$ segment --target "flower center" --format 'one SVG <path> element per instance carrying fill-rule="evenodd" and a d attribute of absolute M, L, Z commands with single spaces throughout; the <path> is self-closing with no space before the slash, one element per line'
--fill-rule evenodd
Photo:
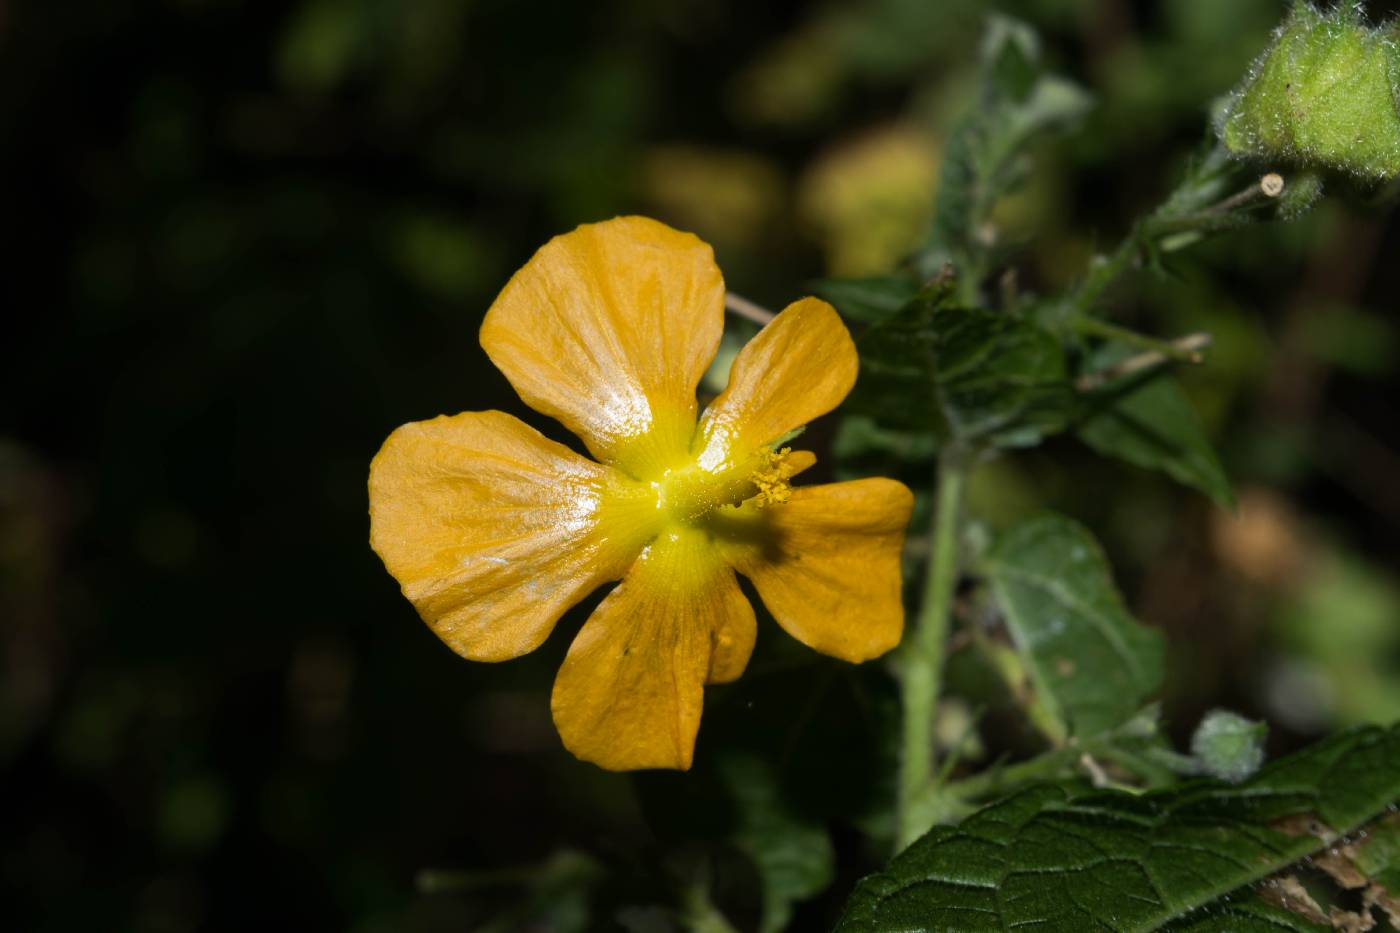
<path fill-rule="evenodd" d="M 762 452 L 767 462 L 764 467 L 754 472 L 752 479 L 757 488 L 756 505 L 760 508 L 770 505 L 782 505 L 790 499 L 791 493 L 790 479 L 794 472 L 788 459 L 792 449 L 785 447 L 776 452 L 766 449 Z"/>
<path fill-rule="evenodd" d="M 706 470 L 694 464 L 668 472 L 651 485 L 656 494 L 657 509 L 671 519 L 684 522 L 696 522 L 715 509 L 725 506 L 736 506 L 752 498 L 759 508 L 786 502 L 791 494 L 789 481 L 794 472 L 788 463 L 789 447 L 775 451 L 765 448 L 742 463 L 725 465 L 715 470 Z"/>

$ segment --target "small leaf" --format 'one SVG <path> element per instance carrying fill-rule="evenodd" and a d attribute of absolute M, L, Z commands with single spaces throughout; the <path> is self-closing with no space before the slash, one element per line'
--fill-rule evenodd
<path fill-rule="evenodd" d="M 1118 458 L 1141 468 L 1159 471 L 1208 495 L 1221 506 L 1230 507 L 1234 503 L 1230 483 L 1190 402 L 1171 377 L 1159 374 L 1139 384 L 1109 384 L 1098 399 L 1090 402 L 1090 413 L 1077 427 L 1077 436 L 1101 455 Z M 1096 354 L 1093 365 L 1095 369 L 1112 365 L 1127 353 L 1115 346 L 1109 352 Z"/>
<path fill-rule="evenodd" d="M 975 108 L 958 125 L 948 144 L 941 172 L 934 223 L 929 246 L 918 263 L 922 271 L 931 275 L 943 261 L 952 261 L 962 276 L 964 288 L 975 289 L 985 270 L 989 244 L 983 230 L 997 202 L 1019 185 L 1029 170 L 1022 156 L 1027 145 L 1039 135 L 1072 126 L 1086 114 L 1092 102 L 1088 94 L 1069 80 L 1043 74 L 1038 41 L 1032 28 L 1006 17 L 992 16 L 983 42 L 980 96 Z"/>
<path fill-rule="evenodd" d="M 1051 514 L 1029 520 L 1006 532 L 985 560 L 986 575 L 1039 696 L 1078 737 L 1100 734 L 1130 720 L 1159 688 L 1163 674 L 1164 639 L 1159 631 L 1138 624 L 1124 607 L 1101 549 L 1088 530 L 1064 517 Z"/>
<path fill-rule="evenodd" d="M 1193 735 L 1191 742 L 1192 753 L 1205 773 L 1217 778 L 1237 783 L 1253 774 L 1263 762 L 1264 755 L 1263 744 L 1269 731 L 1265 723 L 1253 721 L 1227 710 L 1212 710 L 1203 719 Z"/>
<path fill-rule="evenodd" d="M 859 342 L 863 369 L 847 410 L 870 416 L 884 428 L 931 431 L 942 440 L 970 446 L 1011 447 L 1032 445 L 1044 436 L 1061 431 L 1068 422 L 1075 402 L 1061 346 L 1054 336 L 1031 321 L 1017 315 L 953 306 L 946 287 L 926 291 L 895 317 L 870 329 Z"/>
<path fill-rule="evenodd" d="M 1340 836 L 1355 832 L 1400 798 L 1400 730 L 1371 727 L 1340 734 L 1266 768 L 1239 786 L 1200 779 L 1144 795 L 1092 790 L 1082 785 L 1044 785 L 1022 791 L 967 818 L 959 827 L 937 827 L 894 859 L 883 871 L 860 881 L 837 928 L 838 933 L 1035 930 L 1039 933 L 1079 933 L 1090 930 L 1214 933 L 1321 929 L 1263 901 L 1251 887 L 1334 844 Z"/>
<path fill-rule="evenodd" d="M 814 294 L 835 306 L 844 317 L 860 323 L 878 323 L 892 317 L 907 305 L 920 290 L 913 278 L 903 275 L 821 279 L 811 284 Z"/>
<path fill-rule="evenodd" d="M 831 883 L 835 869 L 835 853 L 827 830 L 818 822 L 800 817 L 786 804 L 782 790 L 769 767 L 761 758 L 736 752 L 723 757 L 718 764 L 721 775 L 734 797 L 738 824 L 732 836 L 734 843 L 752 859 L 759 872 L 762 888 L 761 933 L 774 933 L 786 928 L 791 916 L 793 903 L 816 895 Z"/>

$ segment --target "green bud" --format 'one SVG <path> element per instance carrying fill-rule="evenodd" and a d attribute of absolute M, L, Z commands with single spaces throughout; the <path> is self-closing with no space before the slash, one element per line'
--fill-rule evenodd
<path fill-rule="evenodd" d="M 1400 175 L 1400 50 L 1394 38 L 1394 28 L 1372 29 L 1365 25 L 1356 6 L 1344 1 L 1325 14 L 1300 0 L 1274 37 L 1273 43 L 1254 64 L 1244 82 L 1234 91 L 1217 128 L 1223 143 L 1235 155 L 1259 158 L 1274 163 L 1333 169 L 1367 179 L 1384 180 Z"/>
<path fill-rule="evenodd" d="M 1191 751 L 1202 771 L 1212 776 L 1237 783 L 1252 775 L 1264 761 L 1263 743 L 1267 736 L 1267 725 L 1225 710 L 1213 710 L 1204 717 L 1191 739 Z"/>

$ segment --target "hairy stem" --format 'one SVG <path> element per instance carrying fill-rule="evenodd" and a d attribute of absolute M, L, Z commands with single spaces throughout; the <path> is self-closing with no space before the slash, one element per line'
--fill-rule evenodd
<path fill-rule="evenodd" d="M 1078 762 L 1082 767 L 1087 756 L 1106 760 L 1141 780 L 1149 787 L 1163 786 L 1173 780 L 1173 772 L 1167 764 L 1153 761 L 1145 756 L 1128 751 L 1115 743 L 1112 737 L 1099 737 L 1081 741 L 1071 739 L 1067 744 L 1017 764 L 993 768 L 947 784 L 944 789 L 946 795 L 964 804 L 969 804 L 1001 795 L 1024 784 L 1060 777 Z"/>
<path fill-rule="evenodd" d="M 1191 343 L 1183 346 L 1180 342 L 1158 339 L 1107 322 L 1097 318 L 1082 316 L 1073 320 L 1072 325 L 1079 333 L 1102 337 L 1157 354 L 1164 358 L 1193 364 L 1202 362 L 1201 352 Z"/>
<path fill-rule="evenodd" d="M 930 827 L 930 817 L 938 811 L 927 798 L 934 790 L 934 727 L 951 606 L 958 575 L 958 524 L 966 469 L 956 455 L 945 455 L 940 461 L 931 533 L 929 562 L 920 609 L 913 631 L 908 635 L 901 668 L 903 723 L 897 805 L 896 848 L 901 850 Z"/>
<path fill-rule="evenodd" d="M 1195 241 L 1204 235 L 1239 226 L 1249 221 L 1251 211 L 1278 198 L 1285 188 L 1284 178 L 1276 172 L 1265 174 L 1234 194 L 1222 197 L 1231 179 L 1237 177 L 1233 163 L 1223 148 L 1218 145 L 1209 155 L 1196 162 L 1177 188 L 1159 208 L 1137 222 L 1130 233 L 1110 255 L 1099 258 L 1092 264 L 1079 288 L 1070 297 L 1068 305 L 1082 315 L 1089 313 L 1108 288 L 1135 265 L 1151 247 L 1172 252 L 1171 237 L 1187 237 L 1178 247 Z"/>
<path fill-rule="evenodd" d="M 1084 753 L 1074 745 L 1067 745 L 1026 761 L 1003 767 L 996 767 L 947 785 L 947 792 L 965 801 L 973 801 L 990 797 L 1029 782 L 1058 776 Z"/>

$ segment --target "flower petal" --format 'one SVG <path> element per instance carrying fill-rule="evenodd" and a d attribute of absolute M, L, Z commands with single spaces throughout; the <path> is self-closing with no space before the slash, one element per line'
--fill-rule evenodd
<path fill-rule="evenodd" d="M 759 510 L 749 506 L 733 511 L 716 530 L 722 552 L 735 568 L 753 582 L 769 611 L 788 633 L 813 649 L 852 662 L 866 661 L 893 648 L 901 638 L 904 612 L 901 594 L 901 552 L 914 498 L 905 485 L 889 479 L 874 478 L 794 489 L 788 502 Z"/>
<path fill-rule="evenodd" d="M 711 653 L 706 683 L 719 684 L 734 682 L 744 673 L 756 643 L 756 618 L 748 600 L 737 587 L 737 583 L 731 570 L 724 578 L 726 592 L 732 583 L 734 591 L 726 593 L 728 598 L 735 592 L 739 594 L 732 610 L 725 613 L 715 619 L 715 626 L 711 632 Z"/>
<path fill-rule="evenodd" d="M 709 246 L 694 236 L 643 217 L 620 217 L 555 237 L 512 277 L 487 314 L 479 334 L 483 348 L 528 405 L 565 423 L 601 461 L 613 462 L 636 477 L 654 479 L 686 457 L 694 431 L 697 383 L 717 352 L 723 326 L 724 283 Z"/>
<path fill-rule="evenodd" d="M 815 465 L 817 461 L 816 455 L 811 451 L 799 449 L 790 452 L 786 460 L 784 473 L 789 478 L 795 477 Z"/>
<path fill-rule="evenodd" d="M 648 548 L 616 589 L 605 598 L 574 641 L 556 679 L 552 697 L 553 717 L 565 746 L 576 756 L 611 770 L 654 768 L 689 769 L 703 704 L 703 685 L 712 671 L 712 638 L 729 632 L 736 644 L 751 636 L 755 617 L 733 574 L 701 531 L 685 529 L 663 535 Z M 739 650 L 720 648 L 722 674 L 734 674 Z M 746 661 L 749 647 L 739 645 Z"/>
<path fill-rule="evenodd" d="M 701 416 L 699 465 L 714 470 L 726 463 L 740 461 L 758 447 L 772 443 L 790 431 L 834 409 L 854 386 L 858 367 L 857 354 L 849 332 L 830 304 L 810 296 L 790 304 L 741 350 L 731 368 L 728 386 Z"/>
<path fill-rule="evenodd" d="M 606 521 L 614 471 L 579 456 L 507 414 L 487 410 L 403 425 L 392 433 L 372 461 L 369 482 L 371 544 L 428 625 L 454 650 L 472 660 L 495 661 L 521 656 L 539 646 L 564 611 L 606 581 L 619 578 L 644 544 L 626 522 Z"/>

